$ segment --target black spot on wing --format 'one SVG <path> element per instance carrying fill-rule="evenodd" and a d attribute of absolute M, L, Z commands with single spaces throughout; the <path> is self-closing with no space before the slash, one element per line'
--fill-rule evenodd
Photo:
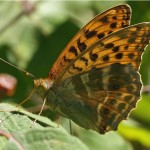
<path fill-rule="evenodd" d="M 98 58 L 98 54 L 89 53 L 90 57 L 91 60 L 95 62 L 97 59 Z"/>
<path fill-rule="evenodd" d="M 84 58 L 86 57 L 81 57 L 80 60 L 85 62 L 86 67 L 88 64 L 88 59 Z"/>
<path fill-rule="evenodd" d="M 110 28 L 116 28 L 117 24 L 115 21 L 114 23 L 112 23 L 110 24 Z"/>
<path fill-rule="evenodd" d="M 106 35 L 103 33 L 101 33 L 96 36 L 100 39 L 104 37 Z"/>
<path fill-rule="evenodd" d="M 122 59 L 123 55 L 122 53 L 118 53 L 115 55 L 116 59 Z"/>
<path fill-rule="evenodd" d="M 106 49 L 111 48 L 115 47 L 114 46 L 114 44 L 113 43 L 109 43 L 105 45 L 105 47 Z"/>
<path fill-rule="evenodd" d="M 109 20 L 107 16 L 105 16 L 99 20 L 103 23 L 107 23 Z"/>
<path fill-rule="evenodd" d="M 69 52 L 74 53 L 75 56 L 78 56 L 77 49 L 73 46 L 71 46 L 69 50 Z"/>
<path fill-rule="evenodd" d="M 109 56 L 107 55 L 103 57 L 103 61 L 105 61 L 105 62 L 109 60 Z"/>
<path fill-rule="evenodd" d="M 119 46 L 117 46 L 113 48 L 112 51 L 114 52 L 118 52 L 119 50 Z"/>
<path fill-rule="evenodd" d="M 72 60 L 73 59 L 69 59 L 65 56 L 63 56 L 64 61 L 67 62 L 71 62 Z"/>
<path fill-rule="evenodd" d="M 128 56 L 131 60 L 132 59 L 134 58 L 134 53 L 129 53 Z"/>
<path fill-rule="evenodd" d="M 81 53 L 82 52 L 87 48 L 85 47 L 87 47 L 85 43 L 80 42 L 80 39 L 78 39 L 77 42 L 78 47 Z"/>
<path fill-rule="evenodd" d="M 88 39 L 96 35 L 97 33 L 97 31 L 91 31 L 87 30 L 85 33 L 85 37 Z"/>
<path fill-rule="evenodd" d="M 76 67 L 73 63 L 72 67 L 77 70 L 80 71 L 84 70 L 83 69 L 79 67 Z"/>

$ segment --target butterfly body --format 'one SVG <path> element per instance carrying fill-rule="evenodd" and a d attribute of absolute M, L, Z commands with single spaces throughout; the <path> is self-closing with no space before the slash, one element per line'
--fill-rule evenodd
<path fill-rule="evenodd" d="M 92 129 L 101 133 L 105 133 L 112 130 L 116 130 L 120 121 L 126 119 L 131 110 L 135 108 L 136 104 L 140 97 L 140 93 L 142 85 L 140 80 L 140 76 L 138 72 L 141 61 L 141 56 L 145 47 L 149 44 L 150 38 L 150 23 L 140 23 L 135 25 L 129 26 L 130 22 L 131 8 L 127 5 L 119 5 L 104 12 L 93 19 L 84 27 L 75 36 L 59 56 L 49 73 L 48 79 L 38 79 L 34 81 L 36 89 L 43 99 L 45 99 L 51 110 L 55 111 L 72 120 L 80 126 L 86 129 Z"/>

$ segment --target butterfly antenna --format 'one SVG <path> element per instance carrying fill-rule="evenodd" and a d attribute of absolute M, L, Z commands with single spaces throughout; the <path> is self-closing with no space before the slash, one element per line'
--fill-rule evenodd
<path fill-rule="evenodd" d="M 26 74 L 24 75 L 31 77 L 31 78 L 35 78 L 35 76 L 28 72 L 10 63 L 1 58 L 0 59 L 0 60 L 13 67 L 19 70 L 24 73 Z"/>
<path fill-rule="evenodd" d="M 42 105 L 40 112 L 39 111 L 38 116 L 40 116 L 43 110 L 46 103 L 46 98 L 45 98 Z M 36 118 L 31 125 L 30 128 L 32 128 L 32 127 L 36 122 L 38 118 Z"/>

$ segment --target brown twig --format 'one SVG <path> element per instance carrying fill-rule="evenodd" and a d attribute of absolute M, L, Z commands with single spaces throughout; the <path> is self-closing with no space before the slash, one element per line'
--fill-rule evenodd
<path fill-rule="evenodd" d="M 9 133 L 6 132 L 2 130 L 0 130 L 0 135 L 1 135 L 7 138 L 8 139 L 10 139 L 8 140 L 16 144 L 19 149 L 20 150 L 25 150 L 21 144 L 16 140 L 14 136 Z"/>
<path fill-rule="evenodd" d="M 143 86 L 142 93 L 150 93 L 150 85 L 146 85 L 148 86 Z"/>

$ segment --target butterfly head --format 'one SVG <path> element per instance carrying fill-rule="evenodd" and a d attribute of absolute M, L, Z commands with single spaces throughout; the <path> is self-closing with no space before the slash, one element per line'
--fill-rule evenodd
<path fill-rule="evenodd" d="M 53 83 L 53 81 L 49 79 L 45 78 L 46 79 L 39 78 L 41 79 L 35 79 L 34 81 L 34 85 L 38 94 L 43 98 L 44 98 L 44 96 L 47 90 L 51 87 L 52 87 Z"/>

